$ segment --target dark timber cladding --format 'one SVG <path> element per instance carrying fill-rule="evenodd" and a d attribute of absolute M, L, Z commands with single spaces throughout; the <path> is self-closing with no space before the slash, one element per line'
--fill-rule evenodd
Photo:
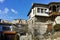
<path fill-rule="evenodd" d="M 60 2 L 51 2 L 47 5 L 52 5 L 56 4 L 60 5 Z"/>
<path fill-rule="evenodd" d="M 57 5 L 55 4 L 60 5 L 60 2 L 50 2 L 49 4 L 45 4 L 35 3 L 34 2 L 30 10 L 30 11 L 29 11 L 27 16 L 29 16 L 29 15 L 31 11 L 31 9 L 33 9 L 35 7 L 44 7 L 49 8 L 50 5 Z"/>

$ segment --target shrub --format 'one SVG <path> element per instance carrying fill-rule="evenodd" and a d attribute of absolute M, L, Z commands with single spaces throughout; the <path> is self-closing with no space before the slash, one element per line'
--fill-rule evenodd
<path fill-rule="evenodd" d="M 55 32 L 56 31 L 60 31 L 60 24 L 56 24 L 54 27 Z"/>

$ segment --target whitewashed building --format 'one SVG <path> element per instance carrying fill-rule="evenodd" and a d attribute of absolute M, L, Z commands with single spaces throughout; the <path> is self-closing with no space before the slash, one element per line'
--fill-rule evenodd
<path fill-rule="evenodd" d="M 60 24 L 60 2 L 52 2 L 48 4 L 45 4 L 33 3 L 31 8 L 28 14 L 28 19 L 29 17 L 28 22 L 28 28 L 30 29 L 28 29 L 30 34 L 35 35 L 33 36 L 45 34 L 47 31 L 50 32 L 52 31 L 53 27 L 56 23 Z"/>

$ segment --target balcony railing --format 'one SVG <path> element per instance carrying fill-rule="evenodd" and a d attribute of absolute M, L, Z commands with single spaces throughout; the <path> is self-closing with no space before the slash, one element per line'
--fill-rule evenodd
<path fill-rule="evenodd" d="M 60 12 L 51 12 L 50 11 L 49 16 L 59 16 L 60 14 Z"/>

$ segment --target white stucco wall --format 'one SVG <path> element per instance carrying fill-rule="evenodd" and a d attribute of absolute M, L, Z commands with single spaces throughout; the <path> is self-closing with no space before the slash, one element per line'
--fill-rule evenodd
<path fill-rule="evenodd" d="M 35 8 L 31 9 L 31 12 L 29 16 L 30 16 L 30 18 L 34 17 L 35 15 L 44 16 L 50 16 L 48 15 L 49 9 L 44 7 L 33 7 Z M 38 13 L 37 11 L 37 8 L 46 9 L 47 9 L 46 12 L 48 13 L 40 13 L 42 12 Z M 41 11 L 41 10 L 40 9 L 40 11 Z"/>
<path fill-rule="evenodd" d="M 48 15 L 49 9 L 48 8 L 42 7 L 35 7 L 36 9 L 36 15 L 45 16 L 50 16 Z M 46 9 L 47 9 L 46 12 L 48 13 L 40 13 L 42 12 L 38 13 L 37 11 L 37 8 Z M 41 11 L 41 10 L 40 9 L 40 11 Z"/>
<path fill-rule="evenodd" d="M 30 16 L 29 14 L 30 18 L 31 18 L 35 16 L 36 7 L 35 9 L 34 7 L 31 11 Z"/>
<path fill-rule="evenodd" d="M 60 16 L 57 16 L 55 19 L 56 23 L 59 24 L 60 24 Z"/>

